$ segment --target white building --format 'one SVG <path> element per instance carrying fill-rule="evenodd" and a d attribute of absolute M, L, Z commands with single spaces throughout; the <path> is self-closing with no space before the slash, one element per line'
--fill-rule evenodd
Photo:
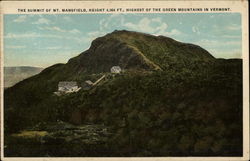
<path fill-rule="evenodd" d="M 120 73 L 122 71 L 120 67 L 121 66 L 113 66 L 111 69 L 111 73 Z"/>
<path fill-rule="evenodd" d="M 88 80 L 84 82 L 91 86 L 94 84 L 92 81 Z"/>
<path fill-rule="evenodd" d="M 62 92 L 67 93 L 76 92 L 81 88 L 78 88 L 77 82 L 73 81 L 62 81 L 64 82 L 59 82 L 58 85 L 58 92 Z"/>

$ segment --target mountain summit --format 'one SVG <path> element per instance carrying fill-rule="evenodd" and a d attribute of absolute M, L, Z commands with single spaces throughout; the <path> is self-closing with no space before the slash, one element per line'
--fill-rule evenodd
<path fill-rule="evenodd" d="M 108 72 L 113 65 L 118 65 L 124 69 L 133 69 L 156 70 L 166 70 L 176 65 L 180 67 L 187 67 L 191 64 L 201 62 L 206 62 L 213 61 L 214 57 L 208 52 L 200 47 L 196 45 L 184 43 L 179 42 L 167 37 L 161 36 L 155 36 L 147 34 L 123 30 L 121 31 L 115 31 L 102 37 L 95 39 L 92 43 L 90 48 L 76 57 L 69 60 L 67 66 L 73 67 L 75 71 L 84 71 L 88 73 Z"/>

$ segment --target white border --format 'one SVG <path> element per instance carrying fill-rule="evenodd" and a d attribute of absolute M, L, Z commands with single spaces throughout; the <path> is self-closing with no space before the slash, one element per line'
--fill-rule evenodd
<path fill-rule="evenodd" d="M 4 23 L 1 23 L 0 34 L 1 34 L 0 47 L 1 45 L 0 60 L 0 80 L 1 78 L 0 85 L 1 89 L 0 90 L 0 104 L 1 110 L 0 115 L 1 113 L 0 117 L 1 129 L 0 138 L 1 136 L 1 142 L 0 147 L 1 152 L 0 154 L 2 160 L 2 156 L 4 156 L 3 152 L 4 146 L 4 142 L 3 144 L 4 140 L 3 138 L 4 130 L 3 132 L 4 127 L 3 125 L 4 121 L 3 118 L 4 110 L 3 105 L 4 107 L 3 100 L 3 94 L 4 88 L 3 90 L 4 85 L 3 68 L 4 64 L 3 47 L 3 37 L 4 33 L 3 29 L 4 31 L 3 25 L 4 27 Z M 0 3 L 0 11 L 1 13 L 0 18 L 0 22 L 4 22 L 3 21 L 2 6 Z"/>

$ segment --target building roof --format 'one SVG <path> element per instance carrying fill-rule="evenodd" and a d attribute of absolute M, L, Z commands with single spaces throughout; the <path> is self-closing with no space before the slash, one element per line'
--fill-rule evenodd
<path fill-rule="evenodd" d="M 77 86 L 77 82 L 73 81 L 62 81 L 58 83 L 59 88 L 60 87 L 64 87 L 66 86 L 70 87 Z"/>
<path fill-rule="evenodd" d="M 93 82 L 89 80 L 88 80 L 84 82 L 88 84 L 90 85 L 93 85 Z"/>
<path fill-rule="evenodd" d="M 120 66 L 113 66 L 111 69 L 111 73 L 117 73 L 121 72 L 121 70 Z"/>

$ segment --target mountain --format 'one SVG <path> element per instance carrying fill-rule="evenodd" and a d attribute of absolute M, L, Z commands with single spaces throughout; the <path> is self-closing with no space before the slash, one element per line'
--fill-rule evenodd
<path fill-rule="evenodd" d="M 76 57 L 72 58 L 65 64 L 57 64 L 45 69 L 40 73 L 20 82 L 4 91 L 5 133 L 5 143 L 7 147 L 5 151 L 7 156 L 66 156 L 194 156 L 242 156 L 242 59 L 216 59 L 206 50 L 196 45 L 179 42 L 167 37 L 150 35 L 142 33 L 121 30 L 113 32 L 94 40 L 91 44 L 90 48 Z M 60 81 L 75 81 L 82 89 L 77 92 L 60 96 L 54 94 Z M 30 135 L 38 131 L 45 131 L 34 136 L 43 136 L 43 143 L 38 142 L 42 139 L 27 140 L 26 134 L 16 134 L 28 129 Z M 105 79 L 88 90 L 84 90 L 83 83 L 87 80 L 95 82 L 105 75 Z M 110 69 L 114 66 L 120 66 L 123 71 L 119 74 L 111 74 Z M 35 146 L 29 147 L 21 146 L 31 142 Z M 15 145 L 19 142 L 19 149 L 10 145 Z M 16 136 L 23 136 L 22 140 Z M 56 152 L 52 149 L 61 149 Z M 101 131 L 98 127 L 104 127 Z"/>
<path fill-rule="evenodd" d="M 118 65 L 125 69 L 136 68 L 148 70 L 166 70 L 178 64 L 184 67 L 196 62 L 200 61 L 205 62 L 213 61 L 214 57 L 205 50 L 200 47 L 196 45 L 181 43 L 169 38 L 161 36 L 154 36 L 140 33 L 136 32 L 120 31 L 114 31 L 114 33 L 108 34 L 103 37 L 98 38 L 92 42 L 90 49 L 82 53 L 77 57 L 70 59 L 66 66 L 72 67 L 76 72 L 83 71 L 90 73 L 109 72 L 110 68 L 114 65 Z"/>
<path fill-rule="evenodd" d="M 42 68 L 26 66 L 17 66 L 15 67 L 4 67 L 4 86 L 5 88 L 10 87 L 19 82 L 27 78 L 37 74 L 41 72 L 44 69 Z"/>

